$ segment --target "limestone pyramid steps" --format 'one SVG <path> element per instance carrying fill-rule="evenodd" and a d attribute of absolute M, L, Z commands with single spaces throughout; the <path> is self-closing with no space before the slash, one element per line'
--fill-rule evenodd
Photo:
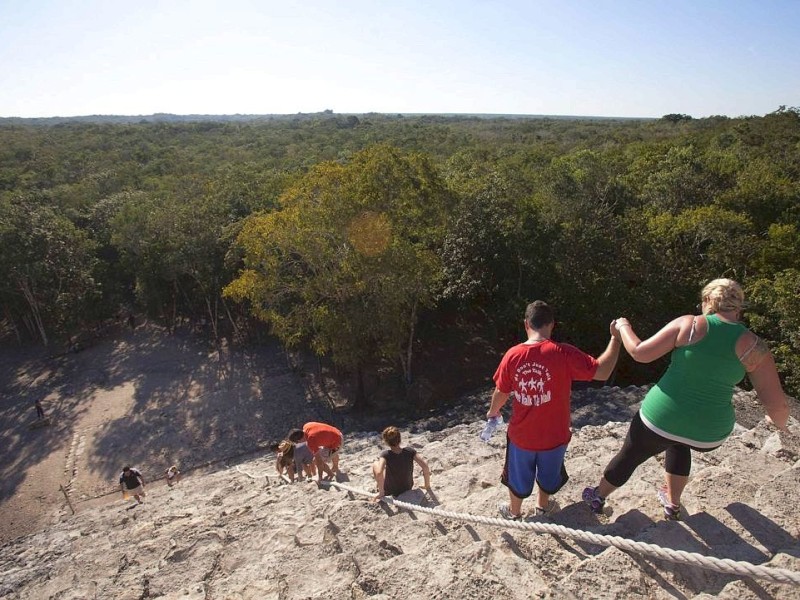
<path fill-rule="evenodd" d="M 738 578 L 585 542 L 408 511 L 314 483 L 276 484 L 272 456 L 268 454 L 188 477 L 172 488 L 152 483 L 144 506 L 117 500 L 63 520 L 47 530 L 0 547 L 0 599 L 36 598 L 162 598 L 289 599 L 312 598 L 676 598 L 800 598 L 800 588 Z M 585 426 L 575 432 L 566 463 L 572 478 L 556 497 L 561 510 L 551 516 L 551 523 L 706 554 L 800 571 L 799 516 L 795 498 L 800 485 L 800 469 L 789 443 L 776 440 L 765 425 L 740 430 L 716 452 L 695 455 L 694 476 L 684 496 L 687 516 L 682 523 L 664 521 L 654 495 L 663 478 L 663 466 L 655 459 L 644 464 L 627 485 L 608 500 L 608 514 L 594 516 L 579 500 L 582 487 L 593 484 L 625 436 L 626 423 Z M 502 431 L 486 445 L 478 439 L 478 421 L 432 432 L 405 433 L 405 442 L 419 448 L 431 466 L 435 500 L 414 489 L 402 499 L 469 514 L 496 516 L 496 505 L 508 496 L 498 481 L 505 448 Z M 348 486 L 371 491 L 370 465 L 380 452 L 380 439 L 375 432 L 349 435 L 341 459 Z"/>

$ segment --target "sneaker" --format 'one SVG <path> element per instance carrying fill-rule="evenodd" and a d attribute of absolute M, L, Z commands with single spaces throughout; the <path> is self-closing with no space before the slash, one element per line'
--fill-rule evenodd
<path fill-rule="evenodd" d="M 539 518 L 548 516 L 557 510 L 557 506 L 556 502 L 551 498 L 545 508 L 537 506 L 535 508 L 534 516 Z"/>
<path fill-rule="evenodd" d="M 664 510 L 664 516 L 666 520 L 681 520 L 681 506 L 672 504 L 670 501 L 666 488 L 662 488 L 657 492 L 657 497 Z"/>
<path fill-rule="evenodd" d="M 498 504 L 498 510 L 502 518 L 507 520 L 518 521 L 522 520 L 522 515 L 515 515 L 512 513 L 509 505 L 504 503 Z"/>
<path fill-rule="evenodd" d="M 599 487 L 588 487 L 583 490 L 582 497 L 583 501 L 589 506 L 592 512 L 599 514 L 603 512 L 605 501 L 605 499 L 598 494 Z"/>

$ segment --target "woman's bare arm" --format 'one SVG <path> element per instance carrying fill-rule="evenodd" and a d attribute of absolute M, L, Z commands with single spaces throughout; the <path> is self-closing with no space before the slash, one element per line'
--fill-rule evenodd
<path fill-rule="evenodd" d="M 419 465 L 422 470 L 424 481 L 424 488 L 429 490 L 431 486 L 430 481 L 430 469 L 426 461 L 417 453 L 414 457 L 415 462 Z"/>
<path fill-rule="evenodd" d="M 651 337 L 643 341 L 637 336 L 627 319 L 623 318 L 617 319 L 615 326 L 628 353 L 636 361 L 642 363 L 649 363 L 665 355 L 675 348 L 682 330 L 690 326 L 694 317 L 690 315 L 684 315 L 673 320 Z"/>
<path fill-rule="evenodd" d="M 765 342 L 751 333 L 742 336 L 744 344 L 747 348 L 746 353 L 741 359 L 759 399 L 772 423 L 779 429 L 785 430 L 790 412 L 787 399 L 781 385 L 774 359 Z"/>

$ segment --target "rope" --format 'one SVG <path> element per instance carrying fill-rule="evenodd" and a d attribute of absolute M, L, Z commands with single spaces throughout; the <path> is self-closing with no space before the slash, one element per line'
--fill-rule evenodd
<path fill-rule="evenodd" d="M 258 476 L 259 475 L 254 475 L 246 471 L 245 471 L 238 466 L 235 467 L 235 468 L 237 472 L 238 472 L 249 477 L 250 478 L 255 480 L 263 478 L 269 478 L 269 475 L 267 474 L 262 475 Z"/>
<path fill-rule="evenodd" d="M 238 466 L 234 468 L 240 473 L 252 479 L 256 480 L 264 478 L 268 481 L 271 479 L 275 479 L 283 483 L 292 483 L 285 475 L 281 474 L 280 476 L 267 474 L 259 475 L 254 475 L 242 469 Z"/>
<path fill-rule="evenodd" d="M 665 560 L 673 563 L 686 564 L 722 573 L 767 580 L 774 583 L 782 583 L 800 586 L 800 573 L 781 568 L 765 567 L 731 559 L 722 559 L 693 552 L 663 548 L 654 544 L 631 540 L 617 536 L 599 534 L 573 529 L 550 523 L 513 521 L 501 518 L 478 516 L 416 505 L 397 500 L 386 496 L 383 501 L 413 512 L 420 512 L 463 521 L 524 530 L 570 538 L 599 545 L 612 546 L 625 551 L 637 553 Z M 363 496 L 374 497 L 372 493 L 362 491 L 334 481 L 324 481 L 320 484 L 334 486 L 344 491 Z"/>

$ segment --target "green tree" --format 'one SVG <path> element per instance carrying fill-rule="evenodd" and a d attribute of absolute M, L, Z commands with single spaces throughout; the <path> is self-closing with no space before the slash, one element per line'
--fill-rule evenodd
<path fill-rule="evenodd" d="M 414 333 L 420 308 L 433 305 L 442 270 L 438 254 L 450 197 L 434 168 L 422 154 L 404 154 L 388 146 L 377 146 L 357 154 L 347 164 L 323 163 L 314 168 L 281 197 L 281 209 L 270 214 L 253 216 L 246 222 L 237 240 L 243 251 L 243 270 L 224 292 L 235 300 L 248 301 L 254 315 L 270 324 L 273 332 L 289 347 L 307 342 L 316 353 L 329 356 L 337 365 L 357 371 L 379 359 L 395 361 L 401 366 L 406 383 L 411 383 Z"/>
<path fill-rule="evenodd" d="M 668 211 L 674 213 L 696 206 L 706 206 L 712 203 L 717 193 L 731 186 L 728 174 L 722 173 L 706 160 L 702 152 L 692 145 L 671 147 L 649 171 L 644 173 L 633 171 L 628 175 L 634 187 L 641 185 L 640 195 L 645 204 L 658 211 Z"/>
<path fill-rule="evenodd" d="M 623 301 L 631 257 L 627 254 L 624 233 L 616 210 L 626 191 L 619 181 L 619 169 L 615 157 L 592 151 L 580 151 L 572 154 L 555 158 L 542 173 L 534 201 L 541 215 L 540 228 L 546 232 L 549 242 L 534 249 L 552 265 L 548 297 L 559 310 L 559 333 L 566 333 L 571 341 L 587 348 L 601 344 L 607 334 L 605 319 L 619 311 L 614 307 Z"/>
<path fill-rule="evenodd" d="M 800 268 L 792 268 L 777 272 L 770 277 L 756 279 L 748 285 L 748 293 L 752 306 L 749 316 L 750 324 L 756 332 L 766 337 L 773 353 L 779 370 L 782 374 L 787 391 L 796 397 L 800 394 Z"/>
<path fill-rule="evenodd" d="M 675 215 L 668 213 L 650 215 L 647 220 L 645 236 L 651 249 L 652 275 L 650 285 L 658 289 L 663 301 L 662 310 L 668 314 L 678 314 L 690 310 L 701 286 L 714 277 L 728 276 L 743 281 L 747 274 L 747 266 L 757 251 L 758 241 L 751 222 L 745 215 L 710 206 L 685 209 Z"/>
<path fill-rule="evenodd" d="M 12 323 L 19 337 L 20 328 L 15 323 L 22 323 L 32 335 L 48 346 L 52 331 L 63 333 L 82 322 L 86 305 L 97 291 L 92 274 L 95 263 L 92 244 L 85 232 L 75 227 L 72 222 L 49 207 L 43 205 L 33 198 L 18 198 L 12 201 L 0 201 L 0 278 L 4 283 L 0 293 L 6 319 Z"/>
<path fill-rule="evenodd" d="M 198 319 L 205 314 L 215 337 L 219 336 L 218 325 L 222 287 L 228 280 L 225 256 L 227 249 L 226 229 L 235 217 L 231 210 L 231 205 L 221 200 L 214 189 L 209 191 L 201 182 L 189 183 L 168 193 L 156 194 L 137 193 L 129 195 L 114 216 L 112 242 L 121 254 L 122 264 L 134 273 L 136 296 L 151 315 L 162 317 L 168 324 L 174 325 L 179 316 L 189 316 Z"/>
<path fill-rule="evenodd" d="M 752 327 L 768 340 L 789 392 L 796 396 L 800 393 L 800 230 L 794 225 L 782 225 L 774 224 L 769 228 L 767 239 L 760 245 L 758 253 L 753 262 L 755 274 L 747 283 L 748 296 L 752 305 L 747 314 Z"/>

